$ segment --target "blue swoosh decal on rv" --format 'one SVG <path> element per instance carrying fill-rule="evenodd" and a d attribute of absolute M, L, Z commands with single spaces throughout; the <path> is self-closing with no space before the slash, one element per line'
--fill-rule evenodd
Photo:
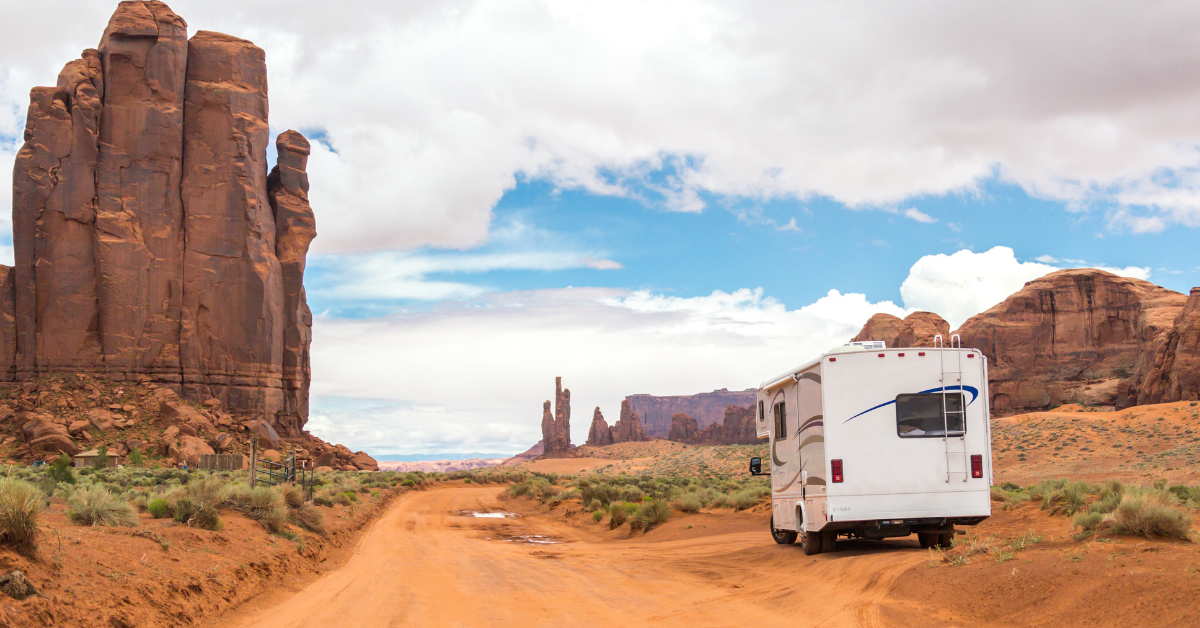
<path fill-rule="evenodd" d="M 975 401 L 978 395 L 978 389 L 970 386 L 950 386 L 943 389 L 947 391 L 961 390 L 970 393 L 971 397 L 967 404 L 968 407 Z M 883 403 L 868 409 L 853 416 L 842 423 L 844 423 L 870 412 L 886 406 L 894 404 L 895 400 L 893 400 Z M 915 394 L 924 394 L 929 393 L 940 392 L 943 390 L 942 386 L 930 389 L 921 391 Z"/>

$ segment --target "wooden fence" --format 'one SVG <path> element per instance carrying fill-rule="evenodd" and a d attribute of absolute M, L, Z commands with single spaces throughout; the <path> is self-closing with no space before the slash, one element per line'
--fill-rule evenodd
<path fill-rule="evenodd" d="M 244 455 L 239 454 L 200 454 L 198 468 L 206 470 L 241 470 L 246 468 Z"/>

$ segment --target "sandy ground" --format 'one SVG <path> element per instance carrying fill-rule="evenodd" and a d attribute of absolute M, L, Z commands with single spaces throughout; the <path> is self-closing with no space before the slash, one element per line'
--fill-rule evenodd
<path fill-rule="evenodd" d="M 655 626 L 758 626 L 780 621 L 789 626 L 854 627 L 917 626 L 1086 626 L 1109 625 L 1192 626 L 1200 619 L 1194 600 L 1200 589 L 1200 548 L 1196 544 L 1128 538 L 1073 540 L 1068 520 L 1048 517 L 1033 504 L 997 513 L 966 536 L 1004 540 L 1036 532 L 1041 540 L 1003 562 L 988 554 L 975 555 L 959 566 L 948 566 L 938 553 L 920 549 L 913 538 L 877 542 L 840 540 L 837 552 L 807 557 L 798 546 L 778 547 L 766 536 L 766 512 L 676 514 L 668 523 L 645 535 L 594 524 L 585 513 L 561 508 L 551 511 L 525 500 L 497 500 L 501 488 L 460 485 L 407 494 L 365 533 L 345 563 L 299 589 L 253 600 L 210 625 L 257 627 L 332 626 L 609 626 L 641 620 Z M 463 516 L 464 511 L 524 513 L 520 518 L 491 519 Z"/>
<path fill-rule="evenodd" d="M 780 621 L 792 626 L 879 626 L 879 605 L 897 574 L 926 560 L 927 554 L 911 542 L 880 543 L 832 554 L 805 558 L 798 546 L 781 548 L 748 516 L 731 531 L 715 525 L 711 533 L 684 538 L 650 534 L 616 541 L 551 516 L 534 516 L 515 519 L 482 519 L 457 515 L 464 510 L 497 511 L 514 505 L 496 500 L 501 488 L 447 488 L 406 495 L 366 533 L 348 563 L 274 605 L 247 604 L 239 614 L 222 618 L 222 626 L 284 627 L 299 626 L 604 626 L 644 619 L 656 626 L 754 626 Z M 519 539 L 531 535 L 550 536 L 557 544 L 526 544 Z"/>

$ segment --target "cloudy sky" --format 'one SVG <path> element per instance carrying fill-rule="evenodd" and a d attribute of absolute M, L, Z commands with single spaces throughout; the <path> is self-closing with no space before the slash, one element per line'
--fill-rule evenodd
<path fill-rule="evenodd" d="M 1098 266 L 1185 292 L 1199 281 L 1194 244 L 1200 206 L 1200 4 L 1182 2 L 917 2 L 897 3 L 531 1 L 355 2 L 189 0 L 169 3 L 196 30 L 218 30 L 253 40 L 268 54 L 273 131 L 296 128 L 316 141 L 309 168 L 318 227 L 306 282 L 314 313 L 312 430 L 322 437 L 380 455 L 452 452 L 515 453 L 537 441 L 541 407 L 559 374 L 574 393 L 574 440 L 583 441 L 595 405 L 612 420 L 627 393 L 687 394 L 721 388 L 747 388 L 850 337 L 872 313 L 933 310 L 956 325 L 1056 267 Z M 31 85 L 51 85 L 63 64 L 97 42 L 115 2 L 48 0 L 0 5 L 0 182 L 10 176 Z M 0 214 L 9 214 L 11 198 L 0 194 Z M 4 223 L 0 245 L 12 244 Z"/>

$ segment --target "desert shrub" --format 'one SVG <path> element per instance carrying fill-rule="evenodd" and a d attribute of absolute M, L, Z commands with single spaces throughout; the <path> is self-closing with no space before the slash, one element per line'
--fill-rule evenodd
<path fill-rule="evenodd" d="M 75 484 L 77 480 L 72 468 L 72 459 L 65 454 L 62 454 L 49 465 L 47 471 L 48 476 L 56 482 L 71 484 Z"/>
<path fill-rule="evenodd" d="M 330 507 L 334 506 L 335 502 L 329 498 L 324 496 L 318 496 L 313 498 L 313 503 L 318 506 Z"/>
<path fill-rule="evenodd" d="M 282 488 L 281 493 L 286 506 L 291 509 L 297 509 L 301 507 L 305 501 L 304 489 L 294 484 Z"/>
<path fill-rule="evenodd" d="M 138 516 L 131 506 L 102 486 L 92 486 L 78 489 L 68 501 L 68 519 L 76 524 L 99 526 L 136 526 Z"/>
<path fill-rule="evenodd" d="M 1192 516 L 1176 507 L 1176 498 L 1167 491 L 1126 491 L 1116 509 L 1105 518 L 1106 528 L 1117 534 L 1134 535 L 1150 537 L 1162 537 L 1188 540 L 1192 521 Z"/>
<path fill-rule="evenodd" d="M 614 529 L 621 526 L 627 521 L 629 514 L 625 507 L 625 504 L 619 502 L 615 502 L 610 505 L 609 513 L 610 519 L 610 529 Z"/>
<path fill-rule="evenodd" d="M 213 478 L 195 481 L 171 494 L 172 512 L 175 521 L 208 530 L 219 530 L 223 528 L 223 522 L 219 515 L 219 509 L 226 500 L 225 485 L 221 480 Z"/>
<path fill-rule="evenodd" d="M 7 479 L 0 482 L 0 540 L 12 547 L 22 554 L 31 558 L 36 556 L 39 530 L 38 520 L 43 507 L 43 494 L 31 484 L 20 480 Z"/>
<path fill-rule="evenodd" d="M 674 502 L 675 507 L 679 508 L 682 512 L 693 513 L 697 512 L 704 506 L 701 497 L 695 493 L 685 493 Z"/>
<path fill-rule="evenodd" d="M 664 501 L 660 500 L 652 500 L 643 504 L 635 517 L 639 527 L 647 532 L 655 527 L 664 523 L 669 519 L 672 513 L 672 509 L 670 505 Z"/>
<path fill-rule="evenodd" d="M 1051 515 L 1073 515 L 1087 506 L 1087 496 L 1099 494 L 1099 488 L 1085 482 L 1063 482 L 1055 488 L 1048 487 L 1041 494 L 1042 508 L 1048 510 Z"/>
<path fill-rule="evenodd" d="M 1080 528 L 1085 531 L 1093 531 L 1104 519 L 1104 514 L 1096 512 L 1086 511 L 1081 511 L 1075 514 L 1073 521 L 1073 526 Z"/>
<path fill-rule="evenodd" d="M 358 501 L 358 494 L 352 491 L 348 491 L 343 494 L 351 501 L 355 503 Z"/>
<path fill-rule="evenodd" d="M 170 508 L 167 499 L 159 497 L 150 499 L 147 503 L 147 510 L 153 518 L 158 519 L 166 517 L 170 515 Z"/>
<path fill-rule="evenodd" d="M 148 505 L 148 497 L 145 495 L 138 495 L 128 500 L 128 501 L 133 508 L 139 513 L 147 511 Z"/>
<path fill-rule="evenodd" d="M 588 509 L 594 512 L 600 511 L 605 507 L 599 498 L 592 498 L 589 504 Z"/>
<path fill-rule="evenodd" d="M 745 510 L 753 507 L 758 504 L 760 497 L 758 490 L 754 489 L 745 489 L 729 495 L 729 502 L 735 510 Z"/>
<path fill-rule="evenodd" d="M 283 529 L 288 517 L 288 511 L 281 493 L 266 486 L 261 486 L 251 489 L 244 485 L 237 485 L 226 491 L 225 506 L 244 514 L 264 527 L 268 532 L 276 533 Z"/>
<path fill-rule="evenodd" d="M 303 529 L 322 535 L 325 535 L 324 520 L 324 513 L 312 504 L 306 503 L 301 503 L 300 507 L 290 510 L 290 517 L 291 521 Z"/>
<path fill-rule="evenodd" d="M 592 514 L 592 521 L 598 523 L 603 520 L 605 513 L 603 510 L 597 509 Z"/>
<path fill-rule="evenodd" d="M 345 493 L 340 493 L 335 495 L 333 499 L 336 504 L 344 506 L 350 506 L 352 502 L 349 496 Z"/>
<path fill-rule="evenodd" d="M 1200 507 L 1200 486 L 1175 485 L 1167 489 L 1170 493 L 1177 497 L 1181 503 L 1191 505 L 1193 508 Z"/>
<path fill-rule="evenodd" d="M 137 467 L 142 467 L 144 463 L 144 458 L 139 448 L 135 448 L 129 453 L 128 460 L 130 466 Z"/>

